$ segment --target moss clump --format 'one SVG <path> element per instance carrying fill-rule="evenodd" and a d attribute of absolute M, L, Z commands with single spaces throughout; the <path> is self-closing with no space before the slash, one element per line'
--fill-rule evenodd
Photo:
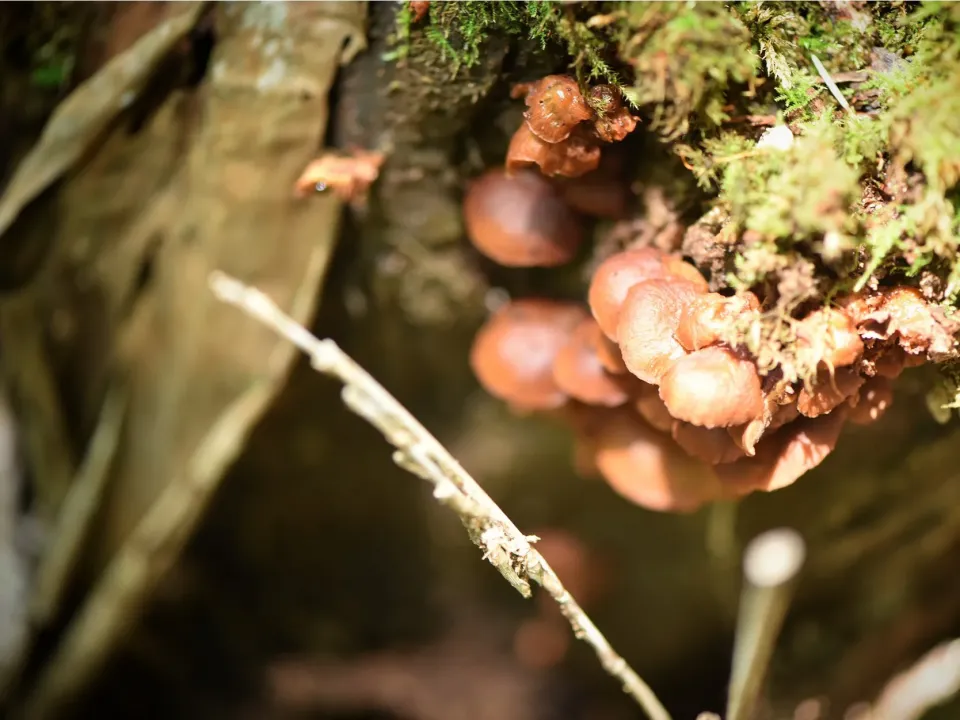
<path fill-rule="evenodd" d="M 649 3 L 618 2 L 574 3 L 496 1 L 492 2 L 431 2 L 428 19 L 421 25 L 413 24 L 413 15 L 406 6 L 400 11 L 393 58 L 401 59 L 410 52 L 412 35 L 421 33 L 437 47 L 453 73 L 478 63 L 482 45 L 492 32 L 526 38 L 567 59 L 580 82 L 597 81 L 616 85 L 630 102 L 649 116 L 651 127 L 669 141 L 690 130 L 692 117 L 712 125 L 724 120 L 725 91 L 733 83 L 749 83 L 756 73 L 758 59 L 750 44 L 750 35 L 743 23 L 720 4 L 681 2 Z"/>
<path fill-rule="evenodd" d="M 751 48 L 749 30 L 720 3 L 622 3 L 615 30 L 620 56 L 633 70 L 632 84 L 624 92 L 636 106 L 652 108 L 651 127 L 668 139 L 675 139 L 689 131 L 692 119 L 700 120 L 700 125 L 718 125 L 727 117 L 724 110 L 726 91 L 731 84 L 751 82 L 756 74 L 758 58 Z"/>

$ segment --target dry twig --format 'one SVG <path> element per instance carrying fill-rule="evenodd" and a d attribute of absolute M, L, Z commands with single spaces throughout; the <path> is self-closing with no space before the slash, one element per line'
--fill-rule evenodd
<path fill-rule="evenodd" d="M 561 583 L 555 572 L 531 544 L 536 538 L 525 536 L 475 481 L 428 431 L 383 387 L 330 339 L 320 340 L 287 315 L 263 293 L 217 271 L 211 275 L 210 286 L 220 300 L 235 305 L 291 342 L 306 354 L 317 371 L 336 378 L 343 383 L 342 397 L 348 408 L 377 428 L 395 449 L 394 458 L 398 465 L 432 484 L 434 497 L 458 514 L 473 541 L 510 584 L 526 597 L 531 595 L 530 580 L 542 586 L 556 602 L 577 636 L 592 647 L 606 672 L 620 681 L 624 689 L 646 712 L 652 720 L 669 720 L 669 714 L 649 687 L 614 649 Z"/>

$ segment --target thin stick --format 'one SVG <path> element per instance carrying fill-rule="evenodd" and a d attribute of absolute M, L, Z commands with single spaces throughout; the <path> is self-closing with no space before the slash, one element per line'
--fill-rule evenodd
<path fill-rule="evenodd" d="M 783 528 L 766 532 L 753 539 L 744 553 L 744 589 L 742 593 L 729 690 L 726 720 L 746 720 L 752 717 L 768 665 L 791 598 L 794 582 L 805 560 L 805 545 L 800 535 L 791 529 Z"/>
<path fill-rule="evenodd" d="M 829 90 L 841 106 L 849 113 L 853 113 L 852 109 L 840 91 L 838 86 L 820 60 L 816 55 L 811 54 L 811 58 L 815 67 Z"/>
<path fill-rule="evenodd" d="M 575 635 L 593 648 L 604 670 L 619 681 L 624 689 L 645 711 L 652 720 L 670 720 L 670 715 L 649 687 L 614 649 L 565 588 L 549 564 L 531 544 L 538 538 L 524 535 L 478 484 L 428 431 L 381 385 L 330 339 L 320 340 L 287 315 L 263 293 L 218 271 L 210 276 L 211 289 L 220 300 L 238 307 L 291 342 L 306 354 L 317 371 L 336 378 L 343 383 L 342 397 L 347 407 L 381 431 L 387 441 L 396 448 L 394 459 L 398 465 L 432 484 L 434 497 L 458 514 L 472 540 L 509 583 L 525 597 L 531 597 L 530 581 L 537 583 L 554 599 L 573 629 Z"/>

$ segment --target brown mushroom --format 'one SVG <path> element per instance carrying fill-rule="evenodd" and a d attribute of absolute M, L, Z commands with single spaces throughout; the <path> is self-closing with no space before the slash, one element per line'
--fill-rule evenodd
<path fill-rule="evenodd" d="M 524 112 L 525 123 L 533 134 L 545 142 L 553 144 L 558 143 L 568 138 L 575 127 L 581 122 L 589 119 L 593 116 L 593 112 L 586 102 L 575 79 L 567 75 L 549 75 L 533 83 L 527 83 L 516 86 L 513 94 L 526 91 L 525 103 L 529 109 Z"/>
<path fill-rule="evenodd" d="M 653 247 L 641 247 L 627 250 L 609 256 L 597 267 L 593 275 L 588 293 L 588 301 L 591 311 L 604 333 L 612 340 L 616 340 L 617 326 L 621 309 L 629 291 L 638 284 L 646 280 L 675 277 L 686 280 L 705 293 L 708 284 L 697 270 L 677 256 L 669 255 Z"/>
<path fill-rule="evenodd" d="M 607 258 L 595 269 L 588 292 L 588 303 L 592 313 L 605 335 L 612 340 L 616 340 L 617 324 L 621 308 L 630 289 L 642 281 L 664 277 L 663 253 L 653 248 L 640 248 L 616 253 Z"/>
<path fill-rule="evenodd" d="M 864 378 L 851 368 L 842 368 L 833 373 L 826 371 L 820 371 L 810 387 L 803 387 L 798 394 L 797 408 L 802 415 L 810 418 L 814 418 L 832 411 L 857 392 L 864 383 Z"/>
<path fill-rule="evenodd" d="M 542 174 L 548 176 L 563 176 L 575 178 L 594 170 L 599 166 L 601 152 L 599 146 L 579 133 L 573 133 L 566 139 L 557 143 L 548 143 L 537 137 L 524 122 L 515 132 L 509 145 L 505 162 L 506 169 L 509 173 L 536 165 Z"/>
<path fill-rule="evenodd" d="M 524 299 L 511 302 L 502 307 L 478 332 L 471 349 L 470 364 L 480 384 L 492 395 L 508 402 L 514 407 L 526 410 L 547 410 L 561 406 L 568 398 L 553 379 L 553 365 L 557 354 L 569 338 L 573 330 L 586 314 L 579 305 L 542 299 Z"/>
<path fill-rule="evenodd" d="M 601 140 L 610 143 L 622 141 L 625 137 L 635 129 L 638 121 L 623 104 L 620 91 L 610 85 L 598 85 L 591 89 L 590 96 L 593 105 L 596 109 L 597 117 L 594 123 L 594 131 Z"/>
<path fill-rule="evenodd" d="M 662 376 L 660 383 L 660 395 L 671 414 L 678 419 L 708 428 L 741 425 L 761 416 L 764 410 L 763 399 L 759 376 L 753 362 L 741 358 L 727 348 L 716 346 L 696 351 L 677 359 Z"/>
<path fill-rule="evenodd" d="M 574 330 L 567 342 L 558 352 L 553 365 L 554 379 L 558 387 L 570 396 L 587 404 L 608 407 L 615 407 L 626 403 L 629 398 L 629 375 L 613 375 L 606 372 L 596 352 L 593 340 L 596 324 L 592 318 L 586 317 Z"/>
<path fill-rule="evenodd" d="M 594 349 L 604 369 L 613 374 L 623 374 L 628 372 L 625 363 L 623 362 L 622 355 L 619 345 L 604 334 L 598 324 L 594 323 L 595 330 L 593 339 L 594 343 Z"/>
<path fill-rule="evenodd" d="M 606 482 L 621 496 L 634 503 L 652 510 L 684 512 L 695 510 L 704 503 L 722 496 L 724 491 L 712 469 L 704 463 L 688 456 L 668 437 L 653 430 L 632 413 L 618 412 L 610 415 L 595 437 L 596 448 L 595 461 Z"/>
<path fill-rule="evenodd" d="M 746 315 L 757 312 L 760 305 L 757 297 L 747 290 L 732 297 L 726 297 L 717 293 L 704 294 L 694 300 L 682 313 L 676 333 L 677 340 L 689 351 L 697 350 L 719 343 L 735 326 Z"/>
<path fill-rule="evenodd" d="M 563 178 L 555 181 L 558 189 L 564 200 L 573 210 L 594 217 L 617 219 L 621 218 L 626 214 L 630 196 L 629 187 L 618 178 L 602 173 L 602 169 L 577 178 Z"/>
<path fill-rule="evenodd" d="M 576 215 L 569 210 L 550 183 L 535 172 L 525 171 L 508 176 L 503 170 L 490 170 L 471 184 L 464 198 L 463 210 L 467 235 L 481 253 L 500 264 L 511 267 L 551 267 L 569 262 L 575 255 L 583 237 L 582 227 Z"/>
<path fill-rule="evenodd" d="M 893 393 L 891 381 L 883 377 L 874 377 L 869 380 L 861 387 L 857 396 L 848 399 L 849 410 L 847 416 L 850 422 L 859 425 L 867 425 L 880 419 L 893 402 Z"/>
<path fill-rule="evenodd" d="M 662 376 L 675 361 L 684 356 L 686 352 L 676 339 L 675 333 L 681 312 L 699 293 L 699 288 L 688 282 L 674 278 L 645 280 L 631 288 L 621 309 L 617 329 L 617 341 L 621 349 L 623 360 L 631 373 L 645 382 L 658 385 Z"/>
<path fill-rule="evenodd" d="M 671 433 L 676 419 L 671 415 L 660 397 L 656 386 L 641 382 L 641 386 L 634 399 L 634 408 L 641 418 L 655 430 L 666 433 Z"/>
<path fill-rule="evenodd" d="M 836 308 L 824 307 L 811 313 L 797 324 L 796 332 L 798 349 L 809 348 L 816 353 L 818 360 L 828 368 L 837 368 L 852 365 L 863 355 L 864 346 L 853 321 L 847 313 Z"/>
<path fill-rule="evenodd" d="M 727 430 L 723 428 L 707 428 L 680 421 L 674 421 L 672 435 L 678 446 L 690 455 L 711 465 L 731 462 L 744 456 L 744 451 L 736 445 Z"/>
<path fill-rule="evenodd" d="M 744 493 L 756 490 L 771 491 L 783 488 L 791 484 L 808 471 L 819 465 L 835 447 L 844 423 L 845 413 L 841 410 L 814 419 L 802 418 L 785 426 L 759 443 L 755 456 L 716 466 L 714 470 L 721 482 Z"/>
<path fill-rule="evenodd" d="M 731 427 L 726 429 L 736 445 L 744 451 L 745 455 L 751 457 L 755 455 L 756 445 L 765 434 L 774 432 L 779 428 L 797 418 L 799 414 L 796 403 L 796 395 L 789 386 L 784 383 L 785 387 L 764 394 L 764 410 L 760 417 L 745 424 Z"/>

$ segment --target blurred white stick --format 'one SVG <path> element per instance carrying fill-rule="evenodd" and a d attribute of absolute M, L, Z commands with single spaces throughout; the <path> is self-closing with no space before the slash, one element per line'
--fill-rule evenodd
<path fill-rule="evenodd" d="M 789 528 L 767 531 L 753 539 L 744 552 L 744 587 L 741 597 L 725 720 L 749 720 L 753 715 L 766 671 L 790 601 L 795 580 L 805 560 L 805 544 L 799 534 Z"/>

